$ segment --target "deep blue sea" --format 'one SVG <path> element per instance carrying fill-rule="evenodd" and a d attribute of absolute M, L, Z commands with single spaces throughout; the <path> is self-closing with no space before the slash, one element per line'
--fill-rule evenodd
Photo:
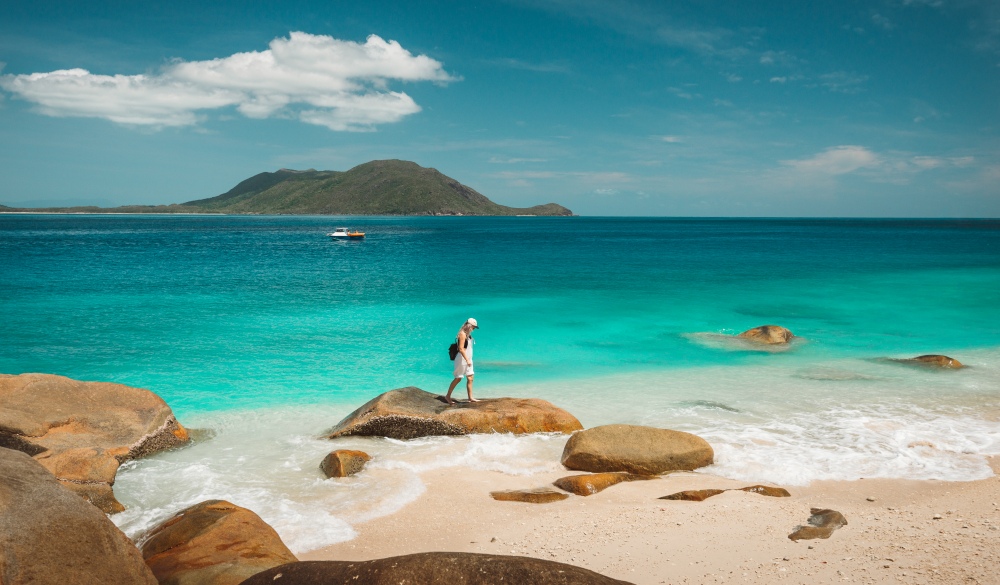
<path fill-rule="evenodd" d="M 698 432 L 716 447 L 715 474 L 798 485 L 814 480 L 883 477 L 968 480 L 991 474 L 982 456 L 1000 452 L 1000 220 L 837 220 L 789 219 L 269 217 L 55 215 L 0 215 L 0 373 L 42 372 L 146 387 L 164 398 L 187 427 L 211 429 L 215 436 L 192 447 L 125 466 L 114 489 L 130 509 L 115 518 L 130 534 L 197 498 L 223 497 L 257 510 L 299 551 L 352 537 L 352 524 L 396 509 L 421 493 L 420 470 L 456 464 L 526 475 L 558 464 L 559 437 L 430 439 L 404 443 L 352 440 L 377 456 L 367 480 L 323 480 L 314 468 L 331 443 L 314 438 L 362 403 L 386 389 L 412 385 L 442 393 L 451 378 L 446 349 L 467 317 L 476 317 L 476 392 L 479 397 L 510 395 L 542 397 L 575 413 L 587 427 L 614 422 L 649 424 Z M 786 351 L 762 351 L 733 340 L 731 335 L 761 324 L 781 324 L 799 336 Z M 971 366 L 955 372 L 911 368 L 885 359 L 944 353 Z M 366 231 L 364 242 L 334 242 L 324 234 L 341 224 Z M 319 501 L 330 512 L 325 533 L 307 529 Z M 182 488 L 161 480 L 180 474 L 189 480 Z M 358 513 L 360 493 L 376 503 Z"/>

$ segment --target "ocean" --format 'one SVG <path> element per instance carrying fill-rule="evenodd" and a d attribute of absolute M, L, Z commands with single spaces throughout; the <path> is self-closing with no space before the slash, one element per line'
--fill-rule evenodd
<path fill-rule="evenodd" d="M 128 510 L 112 517 L 131 537 L 198 500 L 221 498 L 252 509 L 275 527 L 293 551 L 302 552 L 352 538 L 357 523 L 397 510 L 422 494 L 421 470 L 461 466 L 524 475 L 556 469 L 565 437 L 488 435 L 400 441 L 354 438 L 332 442 L 316 438 L 355 408 L 383 391 L 408 385 L 443 394 L 451 378 L 447 347 L 466 318 L 476 317 L 476 397 L 527 396 L 542 398 L 574 413 L 585 426 L 628 422 L 684 430 L 704 436 L 717 451 L 710 473 L 755 482 L 801 485 L 820 479 L 899 478 L 965 481 L 992 475 L 984 456 L 1000 453 L 1000 220 L 955 220 L 375 217 L 80 215 L 0 215 L 0 373 L 42 372 L 149 388 L 165 399 L 185 427 L 203 430 L 194 446 L 123 465 L 114 490 Z M 365 472 L 351 479 L 325 480 L 317 466 L 327 451 L 357 447 L 375 455 Z M 736 342 L 732 335 L 761 324 L 782 324 L 798 336 L 788 348 L 773 352 Z M 890 360 L 930 353 L 946 354 L 971 367 L 944 371 L 906 366 Z M 340 224 L 367 231 L 365 241 L 335 242 L 324 235 Z"/>

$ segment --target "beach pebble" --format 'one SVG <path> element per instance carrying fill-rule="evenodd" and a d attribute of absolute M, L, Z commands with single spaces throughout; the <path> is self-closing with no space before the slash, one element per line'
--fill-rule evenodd
<path fill-rule="evenodd" d="M 875 502 L 876 500 L 874 497 L 870 497 L 870 496 L 865 499 L 869 502 Z"/>
<path fill-rule="evenodd" d="M 943 518 L 944 517 L 940 514 L 934 514 L 932 518 L 935 520 L 938 520 Z"/>

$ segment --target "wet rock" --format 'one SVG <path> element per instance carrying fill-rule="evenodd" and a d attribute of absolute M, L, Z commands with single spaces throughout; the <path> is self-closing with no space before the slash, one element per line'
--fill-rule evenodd
<path fill-rule="evenodd" d="M 965 367 L 962 363 L 948 356 L 931 354 L 919 356 L 907 359 L 893 360 L 901 363 L 935 368 L 958 369 Z"/>
<path fill-rule="evenodd" d="M 565 493 L 556 491 L 548 488 L 534 488 L 536 489 L 517 490 L 495 491 L 490 493 L 492 498 L 499 501 L 511 501 L 542 504 L 568 499 L 569 495 Z"/>
<path fill-rule="evenodd" d="M 327 455 L 321 463 L 320 468 L 328 478 L 337 478 L 351 476 L 361 471 L 370 457 L 367 453 L 355 450 L 336 450 Z"/>
<path fill-rule="evenodd" d="M 631 425 L 605 425 L 577 432 L 568 440 L 562 455 L 562 464 L 570 469 L 594 472 L 625 472 L 641 475 L 654 475 L 677 470 L 691 470 L 711 464 L 714 458 L 714 450 L 705 440 L 692 434 L 678 431 Z"/>
<path fill-rule="evenodd" d="M 578 420 L 569 413 L 544 400 L 515 398 L 480 399 L 477 403 L 463 402 L 450 406 L 444 402 L 442 397 L 414 387 L 408 387 L 383 393 L 352 413 L 324 435 L 331 439 L 350 435 L 388 437 L 402 440 L 434 435 L 459 435 L 491 432 L 522 434 L 540 432 L 556 432 L 569 433 L 582 428 Z"/>
<path fill-rule="evenodd" d="M 620 472 L 612 472 L 610 473 L 601 473 L 569 476 L 556 480 L 553 485 L 561 489 L 580 496 L 587 496 L 595 494 L 607 488 L 622 482 L 658 479 L 655 475 L 642 475 Z"/>
<path fill-rule="evenodd" d="M 807 519 L 808 525 L 800 525 L 787 537 L 795 542 L 802 539 L 828 539 L 834 531 L 840 527 L 848 524 L 846 518 L 839 512 L 828 509 L 811 508 L 811 516 Z"/>
<path fill-rule="evenodd" d="M 741 491 L 773 497 L 790 497 L 790 493 L 783 488 L 760 485 L 755 485 L 742 488 L 730 489 L 714 489 L 692 490 L 679 492 L 659 498 L 667 500 L 701 501 L 727 491 Z"/>
<path fill-rule="evenodd" d="M 689 501 L 703 501 L 708 498 L 722 493 L 728 490 L 718 489 L 704 489 L 702 490 L 687 490 L 664 496 L 658 499 L 670 500 Z"/>
<path fill-rule="evenodd" d="M 52 584 L 93 585 L 156 585 L 156 580 L 145 564 L 138 549 L 102 512 L 62 486 L 52 474 L 26 453 L 0 447 L 0 582 L 4 585 Z"/>
<path fill-rule="evenodd" d="M 243 585 L 313 585 L 349 583 L 353 585 L 442 584 L 455 585 L 494 585 L 507 583 L 521 585 L 601 585 L 628 584 L 585 569 L 567 564 L 527 557 L 449 552 L 431 552 L 355 562 L 337 561 L 307 561 L 273 568 L 258 574 L 244 581 Z"/>
<path fill-rule="evenodd" d="M 186 430 L 177 422 L 171 410 L 162 399 L 150 391 L 112 383 L 82 382 L 60 376 L 41 374 L 23 374 L 18 376 L 0 375 L 0 445 L 28 453 L 59 479 L 63 486 L 79 494 L 108 514 L 125 509 L 114 497 L 112 488 L 118 467 L 123 462 L 177 446 L 189 440 Z"/>
<path fill-rule="evenodd" d="M 261 571 L 297 560 L 272 528 L 251 511 L 221 500 L 210 500 L 190 507 L 178 513 L 149 532 L 142 547 L 142 554 L 159 583 L 174 585 L 236 585 Z"/>
<path fill-rule="evenodd" d="M 774 325 L 765 325 L 751 329 L 739 334 L 739 337 L 758 343 L 769 344 L 786 344 L 795 336 L 792 332 L 782 327 Z"/>

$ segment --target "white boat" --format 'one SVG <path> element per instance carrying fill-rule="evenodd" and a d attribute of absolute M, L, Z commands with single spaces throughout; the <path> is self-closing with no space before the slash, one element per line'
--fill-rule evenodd
<path fill-rule="evenodd" d="M 361 239 L 365 237 L 365 233 L 357 230 L 352 230 L 347 227 L 336 227 L 334 231 L 327 234 L 330 237 L 336 239 Z"/>

